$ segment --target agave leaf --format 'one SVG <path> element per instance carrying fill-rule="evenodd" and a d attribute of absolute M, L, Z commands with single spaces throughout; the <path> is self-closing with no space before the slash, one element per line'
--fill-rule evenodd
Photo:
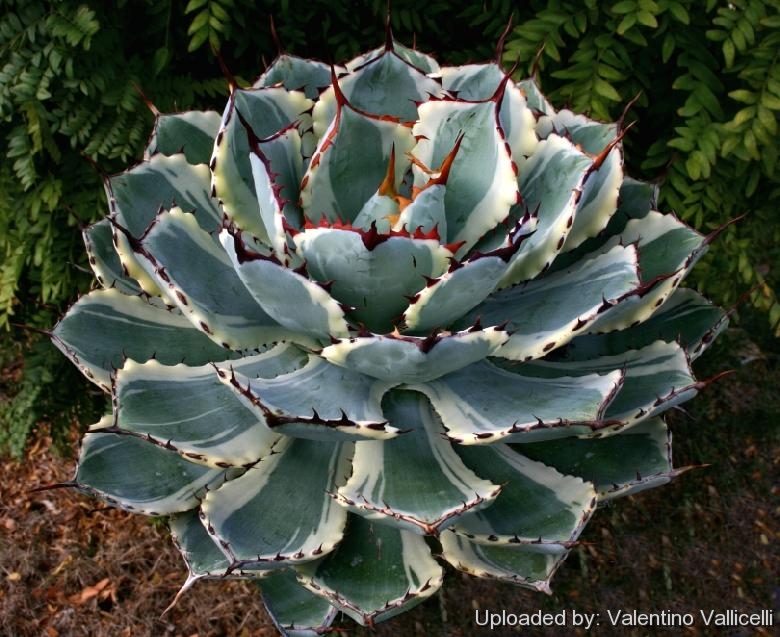
<path fill-rule="evenodd" d="M 608 227 L 608 234 L 611 236 L 622 231 L 629 219 L 643 218 L 649 214 L 651 210 L 656 210 L 658 191 L 658 185 L 624 176 L 620 189 L 618 208 Z"/>
<path fill-rule="evenodd" d="M 176 310 L 166 310 L 151 304 L 140 297 L 127 296 L 116 290 L 99 290 L 92 292 L 75 303 L 52 331 L 52 338 L 55 345 L 68 356 L 89 379 L 109 391 L 111 372 L 121 368 L 127 358 L 142 362 L 155 358 L 162 364 L 172 365 L 183 362 L 193 366 L 233 358 L 236 354 L 219 346 L 198 330 Z"/>
<path fill-rule="evenodd" d="M 194 213 L 198 223 L 204 230 L 211 231 L 219 227 L 221 214 L 215 201 L 208 196 L 209 173 L 206 165 L 190 165 L 183 154 L 169 156 L 158 154 L 124 172 L 108 177 L 104 183 L 111 213 L 115 222 L 136 238 L 143 234 L 161 209 L 179 206 Z M 144 291 L 153 296 L 165 296 L 159 286 L 137 262 L 128 237 L 123 233 L 114 231 L 114 242 L 116 250 L 125 271 L 140 284 Z"/>
<path fill-rule="evenodd" d="M 326 600 L 312 593 L 298 583 L 295 573 L 289 569 L 273 573 L 270 577 L 264 579 L 261 586 L 262 596 L 265 607 L 274 624 L 284 637 L 316 637 L 325 633 L 339 611 Z"/>
<path fill-rule="evenodd" d="M 299 580 L 304 586 L 336 607 L 362 625 L 372 625 L 412 608 L 437 591 L 442 584 L 443 570 L 432 557 L 424 539 L 419 535 L 380 524 L 373 524 L 359 516 L 350 515 L 344 540 L 335 551 L 319 562 L 299 567 Z"/>
<path fill-rule="evenodd" d="M 551 115 L 555 112 L 553 107 L 541 91 L 535 80 L 531 78 L 519 81 L 516 85 L 524 94 L 529 107 L 537 113 Z"/>
<path fill-rule="evenodd" d="M 233 564 L 238 566 L 295 563 L 315 559 L 331 551 L 341 539 L 346 518 L 346 511 L 325 494 L 342 484 L 347 471 L 350 446 L 282 437 L 271 453 L 239 477 L 207 493 L 201 504 L 204 523 L 230 557 Z M 309 506 L 300 506 L 305 501 Z"/>
<path fill-rule="evenodd" d="M 500 85 L 504 80 L 506 75 L 501 66 L 494 64 L 468 64 L 455 67 L 442 67 L 437 75 L 441 78 L 442 87 L 448 92 L 462 100 L 477 101 L 487 100 L 493 96 Z"/>
<path fill-rule="evenodd" d="M 226 479 L 226 469 L 212 468 L 187 460 L 178 454 L 137 437 L 123 435 L 110 431 L 101 431 L 110 420 L 103 419 L 99 424 L 99 428 L 92 428 L 83 436 L 74 483 L 78 488 L 107 500 L 112 505 L 149 515 L 163 515 L 185 511 L 196 507 L 207 489 L 212 488 Z M 126 471 L 127 467 L 132 467 L 132 471 Z"/>
<path fill-rule="evenodd" d="M 497 115 L 498 104 L 492 99 L 482 102 L 471 102 L 447 100 L 425 102 L 419 106 L 419 119 L 412 130 L 418 141 L 413 151 L 418 163 L 414 165 L 414 185 L 419 188 L 426 185 L 430 176 L 420 168 L 420 163 L 432 170 L 442 165 L 453 149 L 458 148 L 448 175 L 444 197 L 447 225 L 446 241 L 453 243 L 464 243 L 455 255 L 461 257 L 488 231 L 507 218 L 510 207 L 518 201 L 517 179 L 509 150 L 505 146 Z"/>
<path fill-rule="evenodd" d="M 586 239 L 575 248 L 564 248 L 565 251 L 557 255 L 550 268 L 550 273 L 569 267 L 586 256 L 604 249 L 605 245 L 615 236 L 621 234 L 629 220 L 642 218 L 648 215 L 652 208 L 656 205 L 657 185 L 640 181 L 624 176 L 618 192 L 617 210 L 611 216 L 604 230 L 597 236 Z"/>
<path fill-rule="evenodd" d="M 561 250 L 574 221 L 575 212 L 586 177 L 593 166 L 592 160 L 569 141 L 556 135 L 552 135 L 538 144 L 536 151 L 523 166 L 518 182 L 524 209 L 537 212 L 538 220 L 535 233 L 526 241 L 511 261 L 501 286 L 531 279 L 545 270 Z"/>
<path fill-rule="evenodd" d="M 512 159 L 520 166 L 535 149 L 539 139 L 535 131 L 536 120 L 532 111 L 527 104 L 524 92 L 512 82 L 507 82 L 499 108 L 499 121 L 501 129 L 510 148 Z M 485 100 L 491 98 L 506 79 L 506 72 L 496 64 L 470 64 L 457 67 L 443 67 L 440 72 L 443 88 L 463 100 Z"/>
<path fill-rule="evenodd" d="M 424 331 L 448 326 L 487 298 L 507 270 L 507 262 L 500 257 L 489 256 L 475 259 L 464 262 L 461 267 L 449 270 L 437 279 L 429 281 L 428 285 L 415 296 L 403 315 L 403 323 L 410 331 Z"/>
<path fill-rule="evenodd" d="M 636 243 L 639 256 L 639 267 L 644 285 L 641 293 L 630 295 L 599 317 L 588 331 L 599 333 L 622 329 L 647 320 L 666 300 L 704 252 L 714 235 L 705 237 L 673 216 L 652 211 L 643 218 L 629 220 L 621 234 L 612 238 L 603 246 L 605 250 L 619 244 Z"/>
<path fill-rule="evenodd" d="M 541 117 L 537 123 L 536 130 L 541 138 L 546 138 L 552 133 L 567 137 L 575 144 L 581 147 L 586 152 L 592 155 L 597 155 L 619 135 L 619 129 L 617 123 L 603 123 L 589 118 L 581 114 L 576 114 L 566 108 L 554 113 L 548 112 L 546 117 Z"/>
<path fill-rule="evenodd" d="M 331 72 L 329 66 L 319 61 L 302 58 L 284 53 L 277 57 L 260 77 L 254 82 L 254 88 L 275 86 L 280 84 L 290 91 L 303 91 L 307 98 L 313 100 L 317 98 L 322 90 L 330 86 L 331 80 Z"/>
<path fill-rule="evenodd" d="M 392 188 L 396 190 L 401 183 L 409 164 L 406 154 L 414 145 L 411 128 L 391 119 L 384 119 L 355 109 L 348 102 L 338 103 L 336 114 L 323 134 L 302 181 L 301 202 L 306 218 L 316 223 L 323 217 L 332 223 L 337 221 L 352 222 L 386 178 L 391 156 L 395 158 Z"/>
<path fill-rule="evenodd" d="M 566 545 L 576 539 L 595 509 L 596 494 L 591 484 L 570 476 L 564 476 L 556 470 L 541 463 L 527 459 L 506 445 L 498 443 L 484 446 L 456 446 L 457 452 L 467 466 L 484 478 L 504 486 L 494 503 L 485 509 L 466 513 L 449 530 L 482 544 L 531 544 L 558 543 Z"/>
<path fill-rule="evenodd" d="M 605 228 L 617 209 L 619 193 L 623 177 L 622 163 L 623 159 L 621 150 L 617 146 L 609 151 L 598 169 L 590 173 L 583 186 L 582 194 L 575 213 L 573 225 L 564 243 L 562 251 L 567 252 L 582 244 L 586 239 L 596 236 Z"/>
<path fill-rule="evenodd" d="M 350 317 L 366 326 L 369 330 L 381 333 L 393 330 L 392 318 L 399 317 L 408 304 L 408 297 L 424 287 L 426 278 L 437 277 L 446 271 L 453 254 L 436 240 L 399 236 L 379 237 L 379 244 L 367 243 L 372 236 L 355 231 L 324 228 L 316 228 L 297 234 L 294 239 L 298 253 L 305 258 L 309 275 L 320 281 L 333 281 L 330 292 L 338 301 L 352 307 Z"/>
<path fill-rule="evenodd" d="M 520 453 L 554 467 L 563 473 L 580 477 L 593 483 L 596 487 L 599 499 L 603 501 L 637 492 L 666 483 L 684 470 L 673 470 L 671 456 L 671 434 L 661 418 L 652 418 L 615 435 L 594 439 L 568 438 L 542 444 L 530 443 L 518 447 Z"/>
<path fill-rule="evenodd" d="M 265 140 L 252 140 L 250 159 L 255 189 L 261 217 L 269 243 L 278 259 L 283 262 L 285 258 L 286 240 L 285 224 L 297 228 L 302 224 L 303 216 L 298 204 L 299 194 L 299 186 L 303 172 L 303 159 L 301 153 L 301 136 L 296 128 L 290 127 L 279 134 Z"/>
<path fill-rule="evenodd" d="M 301 130 L 305 130 L 310 117 L 305 113 L 313 107 L 313 102 L 305 97 L 304 93 L 279 88 L 234 89 L 223 116 L 210 165 L 212 176 L 212 190 L 218 199 L 227 218 L 239 228 L 252 234 L 267 243 L 269 239 L 265 230 L 256 194 L 250 158 L 250 145 L 247 127 L 255 139 L 266 139 L 298 122 Z"/>
<path fill-rule="evenodd" d="M 158 154 L 126 171 L 106 178 L 105 184 L 110 210 L 116 217 L 116 221 L 134 236 L 141 236 L 152 222 L 161 208 L 179 207 L 193 213 L 200 227 L 207 231 L 213 231 L 219 227 L 222 215 L 216 203 L 208 194 L 210 174 L 206 165 L 191 165 L 182 153 L 169 156 Z"/>
<path fill-rule="evenodd" d="M 512 583 L 541 592 L 551 593 L 549 585 L 553 575 L 569 552 L 563 546 L 552 544 L 531 545 L 527 544 L 507 545 L 486 545 L 476 543 L 463 536 L 452 533 L 446 533 L 441 536 L 442 557 L 457 569 L 478 577 L 496 579 Z"/>
<path fill-rule="evenodd" d="M 390 441 L 368 441 L 356 443 L 352 474 L 347 483 L 338 490 L 335 497 L 339 503 L 367 518 L 418 533 L 436 535 L 466 512 L 489 506 L 500 490 L 499 486 L 477 476 L 463 464 L 449 442 L 442 435 L 441 423 L 425 397 L 413 392 L 395 391 L 386 395 L 382 405 L 386 417 L 396 428 L 406 430 L 405 434 Z"/>
<path fill-rule="evenodd" d="M 345 64 L 346 69 L 352 71 L 372 60 L 381 56 L 390 51 L 397 56 L 426 74 L 430 74 L 434 77 L 437 77 L 440 70 L 438 62 L 432 57 L 415 49 L 406 46 L 394 39 L 390 39 L 389 45 L 387 42 L 382 46 L 359 55 Z"/>
<path fill-rule="evenodd" d="M 701 255 L 708 242 L 707 238 L 685 224 L 673 215 L 652 211 L 643 218 L 630 220 L 621 234 L 610 241 L 605 247 L 621 242 L 625 244 L 636 242 L 639 248 L 639 262 L 644 280 L 649 280 L 683 269 L 688 270 Z"/>
<path fill-rule="evenodd" d="M 382 185 L 379 189 L 364 205 L 353 221 L 352 225 L 354 229 L 358 230 L 388 234 L 391 230 L 392 220 L 398 218 L 400 214 L 400 206 L 397 198 L 386 194 L 382 194 Z"/>
<path fill-rule="evenodd" d="M 511 372 L 500 368 L 487 361 L 480 361 L 437 379 L 409 386 L 428 397 L 441 418 L 449 438 L 462 444 L 490 444 L 502 439 L 506 441 L 540 440 L 589 433 L 602 419 L 603 413 L 622 379 L 622 372 L 616 370 L 604 375 L 594 374 L 573 378 L 542 379 Z"/>
<path fill-rule="evenodd" d="M 243 579 L 258 579 L 267 577 L 275 571 L 273 569 L 231 568 L 231 563 L 212 538 L 201 522 L 198 511 L 194 509 L 171 515 L 168 520 L 173 542 L 182 556 L 188 568 L 188 577 L 164 613 L 173 608 L 185 592 L 201 579 L 226 579 L 230 578 Z"/>
<path fill-rule="evenodd" d="M 193 216 L 175 208 L 159 215 L 140 243 L 134 246 L 138 261 L 176 304 L 193 325 L 204 331 L 211 339 L 227 348 L 238 349 L 254 348 L 287 339 L 311 344 L 306 339 L 276 322 L 258 304 L 237 275 L 228 256 L 214 237 L 199 227 Z"/>
<path fill-rule="evenodd" d="M 121 429 L 145 435 L 159 444 L 176 449 L 180 454 L 210 466 L 246 466 L 266 455 L 279 437 L 269 429 L 263 415 L 246 408 L 220 379 L 213 365 L 190 367 L 183 365 L 165 366 L 153 361 L 141 364 L 129 360 L 117 375 L 114 388 L 116 425 Z M 306 360 L 306 355 L 293 346 L 281 345 L 268 352 L 234 361 L 233 368 L 254 376 L 270 378 L 301 366 Z"/>
<path fill-rule="evenodd" d="M 276 259 L 248 251 L 240 235 L 234 236 L 224 229 L 219 237 L 235 271 L 251 295 L 268 315 L 293 332 L 323 338 L 346 335 L 348 331 L 343 309 L 320 285 L 279 263 Z"/>
<path fill-rule="evenodd" d="M 182 590 L 189 588 L 195 580 L 215 578 L 223 579 L 228 578 L 266 578 L 279 571 L 273 568 L 267 569 L 258 569 L 246 568 L 231 570 L 231 562 L 220 549 L 201 521 L 198 510 L 194 509 L 170 516 L 169 523 L 172 538 L 186 563 L 189 571 L 189 577 Z"/>
<path fill-rule="evenodd" d="M 108 219 L 104 219 L 88 227 L 82 232 L 90 264 L 101 286 L 105 288 L 115 288 L 124 294 L 137 295 L 142 291 L 138 283 L 127 275 L 114 247 L 112 235 L 112 227 Z"/>
<path fill-rule="evenodd" d="M 148 160 L 156 154 L 172 155 L 183 153 L 188 163 L 193 164 L 208 164 L 213 151 L 214 141 L 220 126 L 220 114 L 214 111 L 189 111 L 178 113 L 156 115 L 154 128 L 143 157 Z"/>
<path fill-rule="evenodd" d="M 442 88 L 440 84 L 393 51 L 386 52 L 351 69 L 351 74 L 339 79 L 339 86 L 349 102 L 357 108 L 376 115 L 387 115 L 406 121 L 415 121 L 417 117 L 417 103 L 423 102 L 433 96 L 438 97 L 442 95 Z"/>
<path fill-rule="evenodd" d="M 434 232 L 440 237 L 447 237 L 447 224 L 444 197 L 447 187 L 437 179 L 438 184 L 429 182 L 424 189 L 416 193 L 415 198 L 398 213 L 398 220 L 392 229 L 405 229 L 411 233 L 418 231 L 426 233 Z"/>
<path fill-rule="evenodd" d="M 435 77 L 440 69 L 438 62 L 432 57 L 414 48 L 410 48 L 395 40 L 392 41 L 393 48 L 393 52 L 402 59 L 424 72 Z"/>
<path fill-rule="evenodd" d="M 668 342 L 677 341 L 684 347 L 688 356 L 693 360 L 698 357 L 728 324 L 728 314 L 692 289 L 678 288 L 650 319 L 646 320 L 642 325 L 604 334 L 593 334 L 580 336 L 571 341 L 566 352 L 567 359 L 576 360 L 584 360 L 602 356 L 614 355 L 632 349 L 640 349 L 660 339 Z"/>
<path fill-rule="evenodd" d="M 265 375 L 249 375 L 249 371 L 232 365 L 217 365 L 221 380 L 232 388 L 249 408 L 275 431 L 297 437 L 328 440 L 340 439 L 386 439 L 396 436 L 399 430 L 388 423 L 381 409 L 381 398 L 394 383 L 383 382 L 356 372 L 336 366 L 316 356 L 310 356 L 308 362 L 299 369 L 273 377 Z"/>
<path fill-rule="evenodd" d="M 190 510 L 170 516 L 169 522 L 172 538 L 186 563 L 191 577 L 195 578 L 224 576 L 227 572 L 230 562 L 214 541 L 200 521 L 197 510 Z"/>
<path fill-rule="evenodd" d="M 624 381 L 604 414 L 605 419 L 629 424 L 646 419 L 692 398 L 700 388 L 700 384 L 695 381 L 686 352 L 675 342 L 657 341 L 639 350 L 631 350 L 614 356 L 604 356 L 582 361 L 534 361 L 523 366 L 523 372 L 531 376 L 549 378 L 586 376 L 603 373 L 618 369 L 625 370 Z"/>
<path fill-rule="evenodd" d="M 568 342 L 579 332 L 596 323 L 599 316 L 609 311 L 619 300 L 636 291 L 640 284 L 637 269 L 637 253 L 633 246 L 615 246 L 609 252 L 593 255 L 560 272 L 556 272 L 497 292 L 472 310 L 459 324 L 468 324 L 477 318 L 489 325 L 506 323 L 511 336 L 507 343 L 494 354 L 515 360 L 528 360 L 540 357 Z M 572 294 L 574 288 L 578 293 Z"/>
<path fill-rule="evenodd" d="M 509 338 L 507 333 L 496 327 L 452 333 L 435 334 L 426 338 L 396 335 L 343 338 L 322 350 L 320 355 L 336 365 L 342 366 L 382 380 L 416 383 L 436 378 L 490 355 Z"/>
<path fill-rule="evenodd" d="M 528 157 L 536 151 L 539 140 L 534 130 L 535 118 L 532 110 L 529 106 L 524 92 L 514 84 L 510 82 L 506 86 L 504 95 L 499 112 L 499 120 L 513 159 L 519 167 L 524 165 Z"/>
<path fill-rule="evenodd" d="M 338 90 L 354 108 L 375 116 L 385 116 L 404 121 L 413 121 L 417 119 L 417 103 L 424 102 L 432 96 L 439 97 L 443 94 L 441 84 L 427 75 L 427 71 L 418 67 L 417 62 L 429 67 L 430 58 L 400 46 L 397 52 L 384 48 L 376 50 L 347 63 L 348 74 L 338 75 Z M 339 96 L 335 87 L 330 86 L 321 95 L 313 111 L 315 137 L 320 140 L 337 113 Z M 403 55 L 408 52 L 413 55 Z"/>

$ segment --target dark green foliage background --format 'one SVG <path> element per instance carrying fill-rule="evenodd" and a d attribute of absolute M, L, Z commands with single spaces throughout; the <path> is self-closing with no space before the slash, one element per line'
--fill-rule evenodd
<path fill-rule="evenodd" d="M 162 111 L 223 107 L 228 89 L 212 51 L 218 49 L 232 72 L 248 83 L 278 52 L 268 22 L 273 14 L 279 39 L 289 53 L 339 62 L 382 42 L 386 0 L 165 0 L 58 0 L 0 0 L 0 130 L 5 156 L 0 165 L 0 345 L 4 364 L 27 351 L 23 380 L 0 386 L 0 445 L 18 452 L 32 423 L 43 416 L 66 423 L 87 388 L 60 355 L 11 323 L 49 329 L 72 299 L 92 285 L 78 228 L 106 214 L 100 174 L 121 170 L 139 158 L 154 120 L 136 86 Z M 745 212 L 747 217 L 725 233 L 695 272 L 691 281 L 717 302 L 728 305 L 749 288 L 753 305 L 765 312 L 772 330 L 778 331 L 780 308 L 775 297 L 780 230 L 775 218 L 780 185 L 776 167 L 780 145 L 777 118 L 780 107 L 780 0 L 625 0 L 606 2 L 576 0 L 467 2 L 394 0 L 391 21 L 396 37 L 452 65 L 489 59 L 511 15 L 516 25 L 505 41 L 504 61 L 508 67 L 519 60 L 518 77 L 538 69 L 538 80 L 556 107 L 567 105 L 601 119 L 616 119 L 632 97 L 640 93 L 626 120 L 637 120 L 624 145 L 630 174 L 661 181 L 661 209 L 671 210 L 706 232 Z"/>

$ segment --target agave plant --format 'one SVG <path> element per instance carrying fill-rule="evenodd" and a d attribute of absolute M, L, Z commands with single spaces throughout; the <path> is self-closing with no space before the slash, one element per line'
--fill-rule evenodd
<path fill-rule="evenodd" d="M 226 111 L 159 114 L 143 162 L 105 180 L 110 216 L 84 231 L 90 261 L 101 287 L 80 299 L 53 330 L 54 343 L 93 381 L 111 395 L 114 412 L 86 431 L 73 485 L 118 507 L 149 515 L 170 516 L 171 533 L 190 571 L 182 591 L 201 578 L 256 578 L 269 612 L 282 631 L 312 635 L 330 625 L 338 610 L 367 625 L 407 610 L 441 588 L 444 563 L 465 572 L 548 592 L 551 578 L 599 503 L 666 482 L 682 471 L 672 467 L 670 432 L 659 414 L 691 397 L 705 385 L 692 375 L 691 363 L 725 324 L 726 314 L 679 283 L 713 239 L 654 209 L 654 188 L 624 176 L 620 123 L 604 124 L 550 105 L 532 80 L 513 82 L 497 63 L 449 68 L 388 38 L 388 43 L 337 68 L 282 54 L 249 89 L 232 85 Z"/>

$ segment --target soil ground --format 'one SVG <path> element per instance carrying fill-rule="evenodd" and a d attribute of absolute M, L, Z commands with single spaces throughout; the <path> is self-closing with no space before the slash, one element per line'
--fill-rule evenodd
<path fill-rule="evenodd" d="M 626 498 L 598 511 L 554 580 L 552 597 L 449 572 L 443 591 L 409 613 L 379 625 L 373 633 L 347 620 L 339 623 L 345 634 L 390 636 L 579 635 L 587 632 L 572 626 L 542 629 L 487 628 L 476 625 L 475 611 L 599 613 L 600 627 L 586 634 L 624 636 L 666 634 L 705 635 L 772 635 L 772 629 L 707 629 L 698 610 L 753 612 L 772 609 L 776 628 L 780 623 L 780 397 L 780 368 L 776 351 L 759 352 L 741 331 L 733 331 L 724 344 L 706 355 L 696 375 L 703 377 L 730 366 L 736 373 L 715 383 L 681 412 L 670 413 L 677 465 L 711 463 L 708 467 L 688 472 L 668 486 Z M 0 635 L 11 637 L 104 636 L 261 637 L 277 635 L 252 584 L 234 581 L 198 582 L 167 615 L 161 616 L 186 576 L 184 565 L 170 541 L 165 523 L 103 507 L 97 502 L 65 489 L 31 493 L 36 487 L 70 479 L 75 460 L 57 453 L 42 423 L 22 461 L 0 460 Z M 693 613 L 697 623 L 690 629 L 611 628 L 608 612 L 624 611 Z M 78 427 L 74 425 L 72 449 L 76 447 Z"/>

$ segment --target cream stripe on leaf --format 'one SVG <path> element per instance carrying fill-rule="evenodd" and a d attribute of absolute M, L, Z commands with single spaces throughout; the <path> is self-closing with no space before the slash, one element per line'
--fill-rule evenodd
<path fill-rule="evenodd" d="M 101 431 L 109 421 L 101 421 L 100 429 L 94 428 L 87 432 L 82 441 L 74 483 L 78 488 L 101 497 L 112 505 L 149 515 L 165 515 L 185 511 L 196 507 L 207 490 L 215 487 L 223 482 L 228 475 L 225 469 L 208 467 L 189 461 L 173 451 L 169 450 L 137 437 L 124 435 L 110 431 Z M 132 471 L 126 471 L 126 467 L 132 467 Z"/>
<path fill-rule="evenodd" d="M 298 439 L 282 438 L 271 453 L 239 477 L 207 493 L 201 505 L 205 525 L 224 549 L 235 566 L 299 563 L 316 559 L 332 551 L 341 539 L 347 512 L 327 495 L 343 483 L 348 467 L 348 456 L 352 444 L 336 444 Z M 305 501 L 309 506 L 300 506 Z"/>
<path fill-rule="evenodd" d="M 355 515 L 350 514 L 344 540 L 335 551 L 324 559 L 298 568 L 300 582 L 315 594 L 325 599 L 362 625 L 372 625 L 410 609 L 432 595 L 442 586 L 443 570 L 433 558 L 423 537 L 413 533 L 374 523 Z"/>
<path fill-rule="evenodd" d="M 140 237 L 154 220 L 160 209 L 176 206 L 193 213 L 200 227 L 211 232 L 220 226 L 221 214 L 216 202 L 209 195 L 209 171 L 205 164 L 193 165 L 188 163 L 183 153 L 169 156 L 158 154 L 126 171 L 107 178 L 105 184 L 110 210 L 115 214 L 117 222 L 135 237 Z"/>
<path fill-rule="evenodd" d="M 424 189 L 417 193 L 414 199 L 400 213 L 393 230 L 405 230 L 412 233 L 419 230 L 425 233 L 435 232 L 440 238 L 447 236 L 447 225 L 444 198 L 446 187 L 443 183 L 429 183 Z"/>
<path fill-rule="evenodd" d="M 496 292 L 466 315 L 457 325 L 467 325 L 478 318 L 486 325 L 505 325 L 511 335 L 507 343 L 494 352 L 497 356 L 523 361 L 538 358 L 570 341 L 574 336 L 596 322 L 599 316 L 607 312 L 621 299 L 637 290 L 640 284 L 637 266 L 637 253 L 633 246 L 616 246 L 608 252 L 592 255 L 563 271 L 554 273 Z"/>
<path fill-rule="evenodd" d="M 276 432 L 291 436 L 317 440 L 336 440 L 387 439 L 397 435 L 400 431 L 387 421 L 381 409 L 381 400 L 386 391 L 396 383 L 382 381 L 332 364 L 313 354 L 306 364 L 293 371 L 273 377 L 265 376 L 260 377 L 233 365 L 216 365 L 221 380 L 232 389 L 247 407 Z"/>
<path fill-rule="evenodd" d="M 661 418 L 652 418 L 616 435 L 595 439 L 563 439 L 543 444 L 526 444 L 516 447 L 520 453 L 554 467 L 563 473 L 577 476 L 595 484 L 600 501 L 624 496 L 667 483 L 686 469 L 673 469 L 671 455 L 671 433 Z"/>
<path fill-rule="evenodd" d="M 417 103 L 443 95 L 441 85 L 392 51 L 387 51 L 353 69 L 351 74 L 339 79 L 339 86 L 349 102 L 358 109 L 377 115 L 387 115 L 405 121 L 415 121 L 417 117 Z"/>
<path fill-rule="evenodd" d="M 563 475 L 553 468 L 526 458 L 505 444 L 479 446 L 456 445 L 455 449 L 465 464 L 484 478 L 503 486 L 495 502 L 489 507 L 463 515 L 449 530 L 481 544 L 560 544 L 565 546 L 576 540 L 595 509 L 596 495 L 592 485 L 577 478 Z"/>
<path fill-rule="evenodd" d="M 162 364 L 173 365 L 183 362 L 189 365 L 197 365 L 234 358 L 239 355 L 219 346 L 198 330 L 177 310 L 167 310 L 152 304 L 140 297 L 127 296 L 114 289 L 93 291 L 74 304 L 51 332 L 54 344 L 70 358 L 89 379 L 109 391 L 112 372 L 122 367 L 127 358 L 140 362 L 155 358 Z"/>
<path fill-rule="evenodd" d="M 500 490 L 499 486 L 479 477 L 465 466 L 443 435 L 441 423 L 425 397 L 415 392 L 394 391 L 386 395 L 382 405 L 386 418 L 395 427 L 406 433 L 390 441 L 365 441 L 356 443 L 351 476 L 348 481 L 336 494 L 337 501 L 364 517 L 418 533 L 435 535 L 466 513 L 490 505 Z"/>
<path fill-rule="evenodd" d="M 193 215 L 176 208 L 160 214 L 135 250 L 139 262 L 173 300 L 187 318 L 213 340 L 227 348 L 240 349 L 256 348 L 287 339 L 307 343 L 311 342 L 281 325 L 268 315 L 248 291 L 235 271 L 228 256 L 214 237 L 198 226 Z"/>
<path fill-rule="evenodd" d="M 616 123 L 605 123 L 590 119 L 584 115 L 574 113 L 566 108 L 554 113 L 548 112 L 546 117 L 540 118 L 537 128 L 537 132 L 543 139 L 553 133 L 570 138 L 572 142 L 582 147 L 584 151 L 592 155 L 597 155 L 611 142 L 617 137 L 619 130 Z"/>
<path fill-rule="evenodd" d="M 490 99 L 494 94 L 505 77 L 503 70 L 497 64 L 467 64 L 462 66 L 452 67 L 442 67 L 437 75 L 441 78 L 442 86 L 445 90 L 460 99 L 473 101 Z"/>
<path fill-rule="evenodd" d="M 658 186 L 654 184 L 643 182 L 624 176 L 619 188 L 617 209 L 609 220 L 605 229 L 598 236 L 587 239 L 575 248 L 558 254 L 550 267 L 550 272 L 554 272 L 568 267 L 590 254 L 601 251 L 613 237 L 620 234 L 631 219 L 639 219 L 647 216 L 656 204 Z"/>
<path fill-rule="evenodd" d="M 603 413 L 614 392 L 623 380 L 619 369 L 603 375 L 595 374 L 580 377 L 545 379 L 522 375 L 498 367 L 487 361 L 482 361 L 463 368 L 440 378 L 409 386 L 428 397 L 442 421 L 448 437 L 456 442 L 466 444 L 490 444 L 502 439 L 506 442 L 551 439 L 575 435 L 587 435 L 601 426 Z M 518 366 L 518 373 L 525 369 Z"/>
<path fill-rule="evenodd" d="M 572 228 L 566 238 L 562 251 L 567 252 L 582 244 L 586 239 L 596 236 L 605 228 L 617 209 L 618 200 L 620 187 L 623 179 L 623 156 L 619 147 L 615 147 L 609 151 L 598 169 L 590 173 L 584 183 L 581 197 L 577 205 Z"/>
<path fill-rule="evenodd" d="M 278 438 L 269 428 L 262 414 L 246 407 L 220 379 L 213 365 L 190 367 L 183 365 L 165 366 L 153 361 L 141 364 L 129 360 L 117 374 L 114 387 L 116 425 L 121 429 L 143 435 L 160 444 L 173 448 L 183 455 L 209 466 L 242 466 L 251 464 L 267 454 Z M 295 347 L 281 345 L 265 353 L 236 360 L 233 368 L 253 376 L 271 378 L 302 366 L 308 357 Z"/>

